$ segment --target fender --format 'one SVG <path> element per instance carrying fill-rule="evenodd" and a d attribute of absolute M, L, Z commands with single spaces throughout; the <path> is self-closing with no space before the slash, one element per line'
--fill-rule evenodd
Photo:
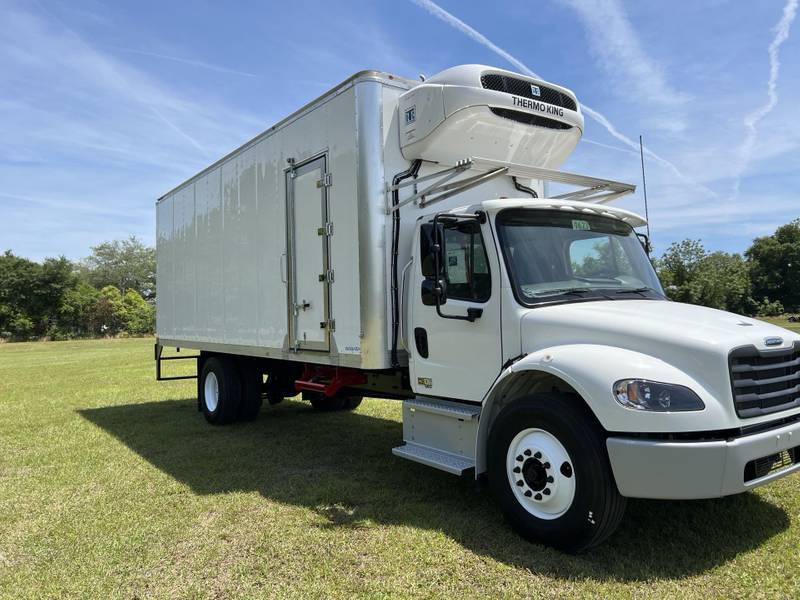
<path fill-rule="evenodd" d="M 538 391 L 551 391 L 554 387 L 559 391 L 576 394 L 588 407 L 607 432 L 634 432 L 639 433 L 718 430 L 737 426 L 722 403 L 732 402 L 729 389 L 724 391 L 709 389 L 703 381 L 702 366 L 698 364 L 698 373 L 689 374 L 651 355 L 612 346 L 585 344 L 572 344 L 541 349 L 531 353 L 506 368 L 484 398 L 476 441 L 476 475 L 486 471 L 486 446 L 492 423 L 502 408 L 517 399 Z M 639 378 L 682 385 L 692 389 L 704 401 L 705 409 L 701 411 L 665 413 L 656 413 L 625 408 L 613 399 L 612 388 L 616 381 L 628 378 Z"/>

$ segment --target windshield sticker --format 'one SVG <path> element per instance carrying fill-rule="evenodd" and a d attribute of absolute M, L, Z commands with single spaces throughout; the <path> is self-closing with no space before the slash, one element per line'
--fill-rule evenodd
<path fill-rule="evenodd" d="M 591 231 L 590 223 L 584 220 L 578 220 L 574 219 L 571 221 L 573 230 L 580 230 Z"/>

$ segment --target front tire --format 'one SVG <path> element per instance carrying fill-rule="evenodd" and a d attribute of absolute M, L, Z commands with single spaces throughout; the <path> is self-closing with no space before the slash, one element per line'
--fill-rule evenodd
<path fill-rule="evenodd" d="M 626 501 L 617 490 L 605 447 L 605 433 L 587 411 L 579 398 L 557 394 L 537 394 L 519 400 L 503 409 L 492 426 L 489 439 L 489 483 L 507 519 L 523 537 L 569 552 L 578 552 L 599 544 L 614 532 L 623 517 Z"/>
<path fill-rule="evenodd" d="M 234 422 L 237 418 L 242 396 L 240 376 L 236 364 L 231 358 L 222 356 L 212 356 L 205 360 L 201 372 L 198 390 L 201 409 L 207 421 L 214 425 L 221 425 Z"/>

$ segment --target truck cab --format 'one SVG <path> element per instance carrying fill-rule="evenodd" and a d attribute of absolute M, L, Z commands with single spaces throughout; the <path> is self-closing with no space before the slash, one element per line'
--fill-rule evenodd
<path fill-rule="evenodd" d="M 403 283 L 407 309 L 404 338 L 409 354 L 409 374 L 417 398 L 407 401 L 404 416 L 405 445 L 395 450 L 398 455 L 455 473 L 486 474 L 509 519 L 523 534 L 569 549 L 584 547 L 613 528 L 627 497 L 669 499 L 711 498 L 742 492 L 800 469 L 800 336 L 767 323 L 718 310 L 668 300 L 647 255 L 647 244 L 633 229 L 646 222 L 633 212 L 593 203 L 544 199 L 497 199 L 419 218 Z"/>

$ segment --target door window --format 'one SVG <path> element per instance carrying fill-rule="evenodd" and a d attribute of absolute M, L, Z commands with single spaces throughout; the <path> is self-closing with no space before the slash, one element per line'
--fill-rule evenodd
<path fill-rule="evenodd" d="M 481 234 L 479 225 L 473 221 L 466 221 L 444 228 L 444 237 L 443 268 L 447 286 L 447 297 L 451 299 L 485 303 L 489 299 L 491 292 L 491 280 L 486 251 Z"/>

